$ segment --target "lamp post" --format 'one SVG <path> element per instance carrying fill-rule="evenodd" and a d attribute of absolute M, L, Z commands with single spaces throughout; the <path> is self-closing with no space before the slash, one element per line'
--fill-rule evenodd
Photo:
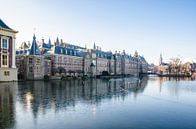
<path fill-rule="evenodd" d="M 137 63 L 137 78 L 139 78 L 139 72 L 138 67 L 139 63 L 138 65 L 139 61 L 138 56 L 138 52 L 136 50 L 134 56 L 135 56 L 137 60 L 136 59 Z"/>
<path fill-rule="evenodd" d="M 139 78 L 139 69 L 138 67 L 139 63 L 138 65 L 139 61 L 137 56 L 137 78 Z"/>

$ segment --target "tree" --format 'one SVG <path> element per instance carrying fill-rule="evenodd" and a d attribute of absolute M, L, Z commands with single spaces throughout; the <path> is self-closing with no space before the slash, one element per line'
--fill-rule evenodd
<path fill-rule="evenodd" d="M 172 73 L 179 74 L 180 72 L 181 66 L 181 62 L 182 62 L 180 58 L 176 57 L 169 59 L 172 61 L 170 63 L 171 67 L 170 65 L 171 71 Z"/>

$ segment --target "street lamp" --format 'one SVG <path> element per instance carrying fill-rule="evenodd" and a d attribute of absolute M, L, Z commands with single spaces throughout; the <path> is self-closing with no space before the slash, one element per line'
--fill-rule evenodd
<path fill-rule="evenodd" d="M 139 72 L 138 67 L 139 63 L 138 65 L 139 61 L 138 56 L 138 52 L 136 50 L 134 56 L 136 57 L 137 61 L 137 78 L 139 78 Z"/>

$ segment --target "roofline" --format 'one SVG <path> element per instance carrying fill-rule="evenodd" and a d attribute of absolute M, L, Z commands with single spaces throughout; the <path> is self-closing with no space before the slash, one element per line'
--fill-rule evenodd
<path fill-rule="evenodd" d="M 0 27 L 1 30 L 9 31 L 10 32 L 17 33 L 19 32 L 11 29 L 7 29 Z"/>

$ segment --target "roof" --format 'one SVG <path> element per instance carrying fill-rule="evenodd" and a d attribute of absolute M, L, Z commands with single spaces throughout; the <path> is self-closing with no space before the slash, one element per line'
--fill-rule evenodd
<path fill-rule="evenodd" d="M 0 28 L 4 28 L 3 29 L 11 31 L 16 33 L 18 32 L 12 29 L 8 26 L 0 19 Z"/>
<path fill-rule="evenodd" d="M 102 58 L 111 59 L 112 57 L 112 52 L 106 52 L 98 50 L 96 50 L 96 55 L 97 57 Z"/>
<path fill-rule="evenodd" d="M 50 43 L 46 44 L 48 43 L 43 43 L 42 46 L 42 48 L 50 49 L 53 45 L 49 44 Z"/>
<path fill-rule="evenodd" d="M 19 48 L 22 49 L 29 49 L 29 47 L 26 42 L 23 42 L 20 46 Z"/>
<path fill-rule="evenodd" d="M 26 50 L 16 50 L 16 55 L 29 55 L 30 50 L 28 49 Z"/>
<path fill-rule="evenodd" d="M 83 57 L 85 56 L 85 52 L 84 51 L 80 51 L 76 49 L 67 48 L 59 46 L 55 46 L 54 53 L 57 54 L 61 54 L 74 56 Z"/>
<path fill-rule="evenodd" d="M 37 44 L 35 34 L 33 37 L 32 47 L 31 45 L 30 53 L 28 54 L 33 55 L 40 55 L 41 53 Z"/>

